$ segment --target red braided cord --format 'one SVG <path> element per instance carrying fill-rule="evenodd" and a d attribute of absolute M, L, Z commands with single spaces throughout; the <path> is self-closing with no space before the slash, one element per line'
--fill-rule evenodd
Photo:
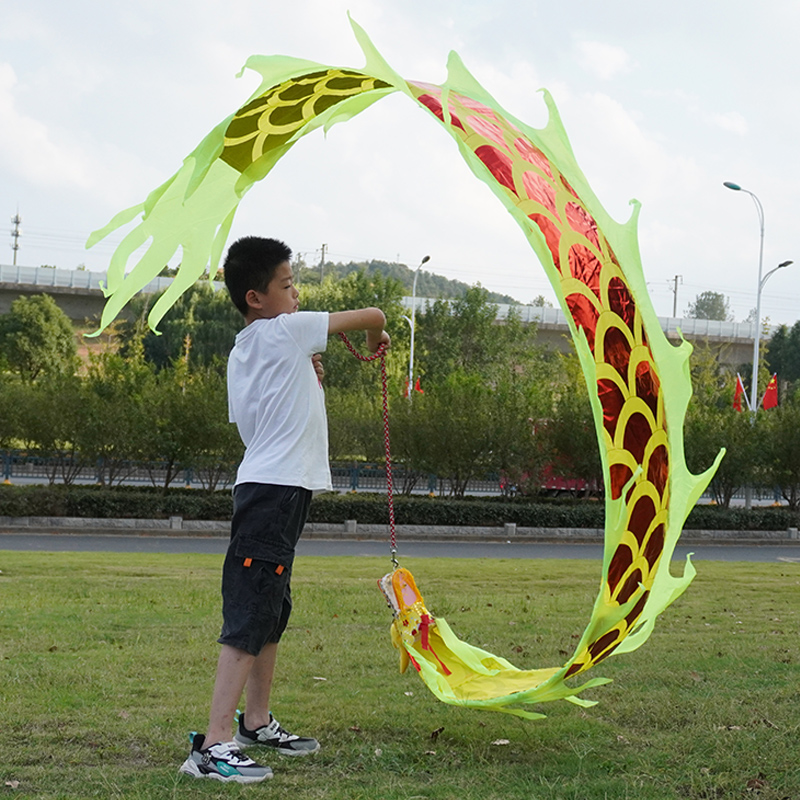
<path fill-rule="evenodd" d="M 357 359 L 363 362 L 370 362 L 380 359 L 382 390 L 382 408 L 384 432 L 385 456 L 385 468 L 388 503 L 390 538 L 390 544 L 393 564 L 397 567 L 396 554 L 397 547 L 396 540 L 395 519 L 393 501 L 393 483 L 391 461 L 389 423 L 387 377 L 385 359 L 387 345 L 381 344 L 376 352 L 369 356 L 361 355 L 352 345 L 345 334 L 340 331 L 339 335 L 347 348 Z"/>

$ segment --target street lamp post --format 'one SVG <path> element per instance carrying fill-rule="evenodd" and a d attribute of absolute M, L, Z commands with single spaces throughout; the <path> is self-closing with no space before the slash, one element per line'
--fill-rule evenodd
<path fill-rule="evenodd" d="M 760 235 L 757 300 L 756 310 L 751 389 L 749 407 L 752 415 L 757 411 L 756 399 L 757 395 L 757 382 L 760 342 L 760 332 L 761 290 L 763 286 L 762 276 L 765 227 L 763 206 L 757 196 L 752 192 L 733 182 L 727 181 L 722 184 L 733 191 L 742 191 L 751 196 L 756 206 L 759 221 Z"/>
<path fill-rule="evenodd" d="M 762 277 L 764 240 L 765 228 L 763 207 L 757 196 L 752 192 L 733 182 L 726 181 L 722 184 L 727 188 L 736 191 L 742 191 L 750 195 L 753 199 L 758 213 L 760 232 L 759 264 L 758 269 L 757 300 L 756 306 L 751 387 L 749 402 L 749 409 L 751 413 L 751 420 L 754 424 L 758 406 L 758 376 L 761 330 L 761 296 L 764 285 L 771 275 L 779 269 L 792 265 L 792 260 L 783 261 Z M 746 486 L 746 508 L 751 508 L 751 485 Z"/>
<path fill-rule="evenodd" d="M 415 333 L 415 312 L 416 286 L 419 273 L 423 265 L 427 263 L 430 259 L 430 255 L 425 255 L 418 266 L 415 271 L 412 289 L 412 301 L 411 318 L 404 317 L 409 322 L 411 330 L 409 363 L 408 384 L 408 399 L 411 401 L 413 389 L 413 369 L 414 355 Z"/>
<path fill-rule="evenodd" d="M 742 191 L 748 194 L 753 198 L 758 214 L 760 230 L 760 240 L 757 297 L 753 354 L 753 364 L 749 408 L 752 414 L 756 414 L 758 407 L 758 402 L 757 398 L 758 392 L 757 380 L 759 363 L 761 328 L 761 296 L 763 288 L 770 276 L 779 269 L 789 266 L 794 261 L 788 260 L 781 263 L 762 277 L 763 261 L 764 235 L 765 231 L 763 207 L 755 194 L 735 183 L 727 181 L 722 184 L 727 188 L 736 191 Z"/>

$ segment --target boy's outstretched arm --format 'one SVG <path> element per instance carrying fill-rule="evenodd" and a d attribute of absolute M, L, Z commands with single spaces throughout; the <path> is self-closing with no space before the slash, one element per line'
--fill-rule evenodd
<path fill-rule="evenodd" d="M 381 344 L 390 345 L 390 338 L 384 329 L 386 322 L 385 314 L 379 308 L 372 307 L 361 309 L 330 313 L 328 332 L 330 334 L 360 330 L 366 331 L 367 347 L 370 352 L 376 352 Z"/>

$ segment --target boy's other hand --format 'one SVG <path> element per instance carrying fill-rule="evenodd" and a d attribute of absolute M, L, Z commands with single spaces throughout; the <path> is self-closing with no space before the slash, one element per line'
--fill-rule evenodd
<path fill-rule="evenodd" d="M 375 353 L 381 345 L 385 344 L 387 349 L 389 348 L 391 343 L 389 334 L 384 330 L 379 331 L 368 330 L 366 340 L 367 347 L 370 352 Z"/>
<path fill-rule="evenodd" d="M 324 377 L 324 368 L 322 362 L 322 357 L 320 353 L 312 355 L 312 364 L 318 378 L 321 383 Z"/>

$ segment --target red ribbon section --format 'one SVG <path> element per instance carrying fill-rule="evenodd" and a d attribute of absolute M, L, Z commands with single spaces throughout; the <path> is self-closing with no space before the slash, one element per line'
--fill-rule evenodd
<path fill-rule="evenodd" d="M 419 628 L 420 636 L 420 642 L 422 649 L 430 652 L 439 664 L 444 674 L 448 676 L 452 674 L 448 668 L 441 660 L 430 645 L 429 636 L 429 631 L 432 621 L 428 614 L 421 616 Z"/>

